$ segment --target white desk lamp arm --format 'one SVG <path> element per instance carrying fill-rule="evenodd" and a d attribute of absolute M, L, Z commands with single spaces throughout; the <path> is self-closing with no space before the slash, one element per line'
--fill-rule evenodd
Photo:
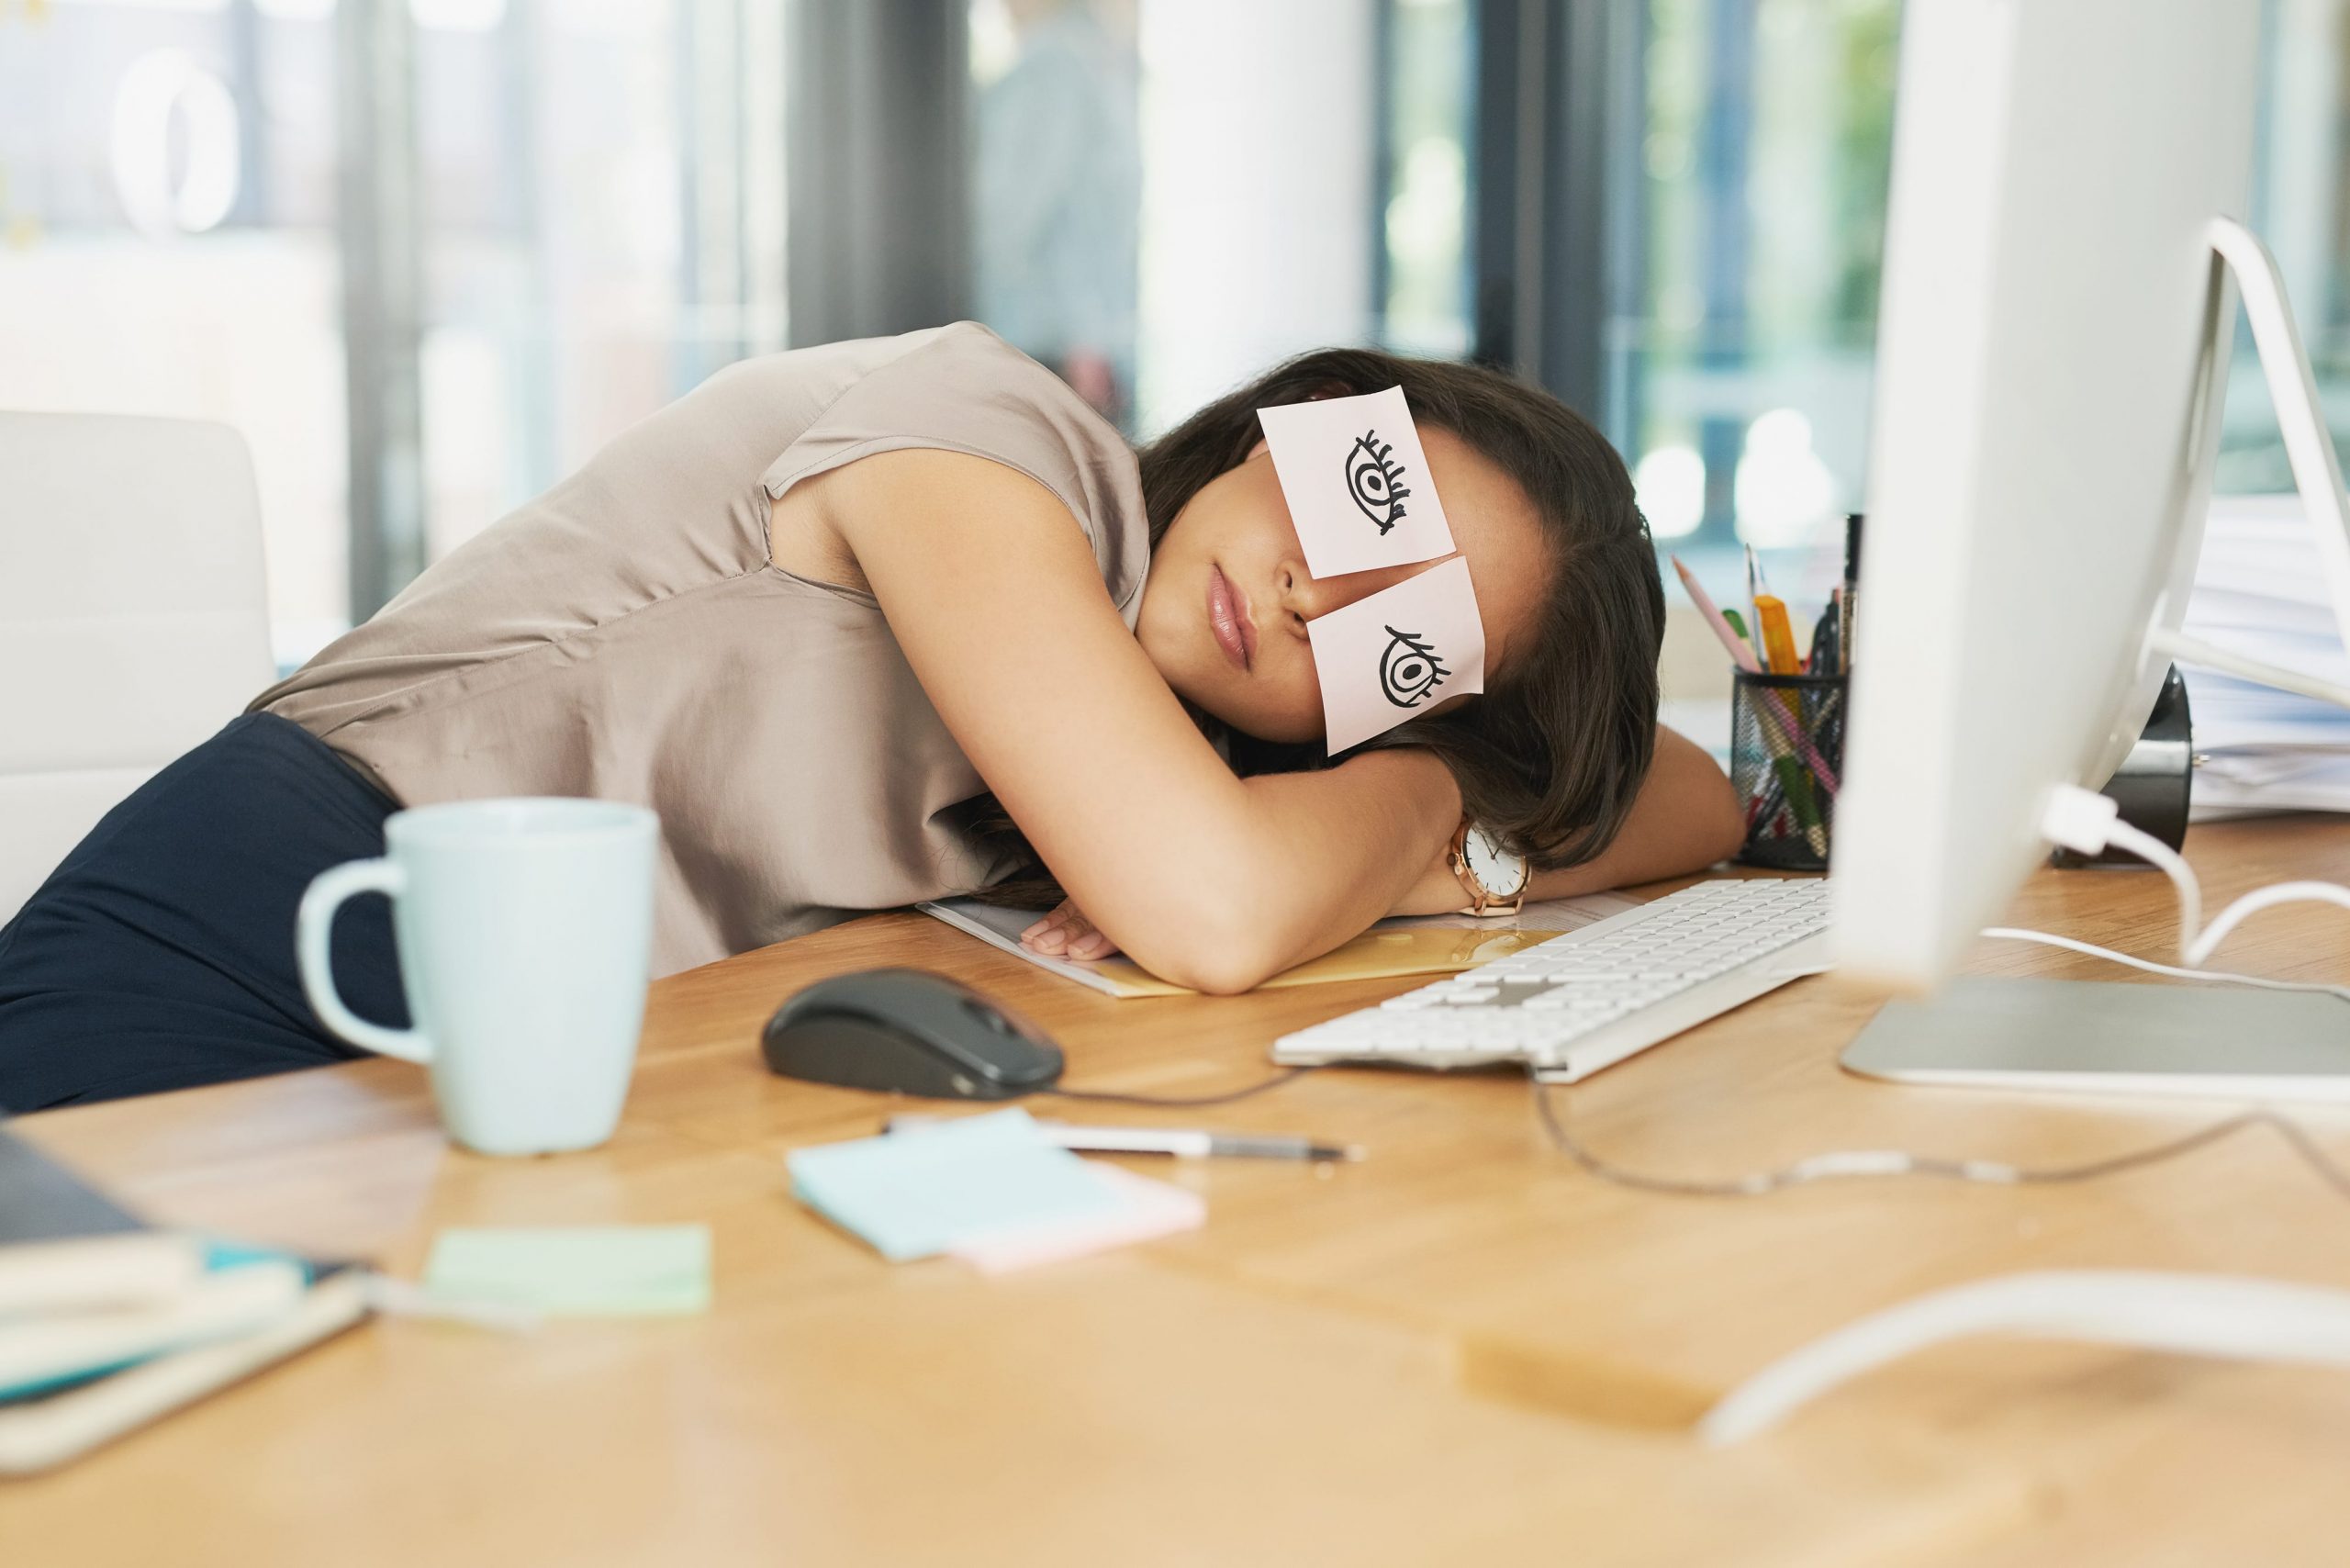
<path fill-rule="evenodd" d="M 2334 446 L 2322 416 L 2314 375 L 2295 323 L 2281 273 L 2264 241 L 2237 221 L 2218 218 L 2209 228 L 2210 243 L 2238 286 L 2295 481 L 2312 529 L 2344 647 L 2350 650 L 2350 505 Z M 2296 671 L 2240 656 L 2177 631 L 2158 627 L 2150 636 L 2150 645 L 2168 657 L 2350 708 L 2350 689 Z"/>
<path fill-rule="evenodd" d="M 1857 1376 L 1936 1343 L 1979 1334 L 2029 1335 L 2251 1361 L 2296 1361 L 2350 1367 L 2350 1293 L 2274 1281 L 2211 1275 L 2081 1271 L 2019 1273 L 1936 1292 L 1862 1318 L 1783 1357 L 1734 1388 L 1700 1420 L 1699 1434 L 1712 1447 L 1740 1442 L 1774 1426 L 1803 1406 Z"/>

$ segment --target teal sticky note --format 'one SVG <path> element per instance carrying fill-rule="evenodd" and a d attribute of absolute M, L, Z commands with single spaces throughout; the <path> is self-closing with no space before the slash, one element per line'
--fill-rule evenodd
<path fill-rule="evenodd" d="M 711 1294 L 711 1238 L 707 1225 L 683 1226 L 452 1228 L 439 1234 L 423 1276 L 428 1292 L 452 1299 L 508 1305 L 561 1316 L 614 1316 L 693 1314 L 707 1310 Z"/>
<path fill-rule="evenodd" d="M 931 1256 L 973 1236 L 1027 1225 L 1105 1215 L 1124 1207 L 1124 1198 L 1073 1154 L 1046 1140 L 1024 1110 L 1013 1109 L 946 1122 L 912 1131 L 797 1150 L 787 1158 L 797 1196 L 833 1222 L 859 1236 L 893 1261 Z"/>

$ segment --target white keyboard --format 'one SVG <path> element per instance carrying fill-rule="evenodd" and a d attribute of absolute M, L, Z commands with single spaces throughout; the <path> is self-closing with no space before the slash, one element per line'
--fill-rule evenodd
<path fill-rule="evenodd" d="M 1354 1061 L 1446 1069 L 1524 1061 L 1545 1081 L 1572 1082 L 1796 979 L 1828 969 L 1829 884 L 1826 879 L 1756 879 L 1706 882 L 1357 1012 L 1280 1038 L 1272 1049 L 1275 1061 L 1298 1065 Z"/>

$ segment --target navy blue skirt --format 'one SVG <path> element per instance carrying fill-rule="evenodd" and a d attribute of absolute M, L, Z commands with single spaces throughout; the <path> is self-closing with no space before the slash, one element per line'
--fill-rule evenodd
<path fill-rule="evenodd" d="M 295 959 L 295 918 L 301 896 L 317 874 L 341 862 L 382 855 L 385 821 L 398 806 L 298 724 L 266 713 L 245 715 L 158 774 L 99 822 L 0 934 L 0 1113 L 21 1113 L 274 1073 L 364 1056 L 327 1034 L 304 999 Z M 370 894 L 345 904 L 336 924 L 333 966 L 344 999 L 362 1016 L 402 1027 L 408 1022 L 386 900 Z"/>

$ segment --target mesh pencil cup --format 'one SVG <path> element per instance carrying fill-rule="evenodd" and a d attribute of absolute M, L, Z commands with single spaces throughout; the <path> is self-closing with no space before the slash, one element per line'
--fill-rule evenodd
<path fill-rule="evenodd" d="M 1746 834 L 1740 862 L 1785 870 L 1822 871 L 1828 869 L 1836 797 L 1841 783 L 1842 750 L 1849 677 L 1841 675 L 1765 675 L 1734 671 L 1730 776 L 1745 817 Z"/>

